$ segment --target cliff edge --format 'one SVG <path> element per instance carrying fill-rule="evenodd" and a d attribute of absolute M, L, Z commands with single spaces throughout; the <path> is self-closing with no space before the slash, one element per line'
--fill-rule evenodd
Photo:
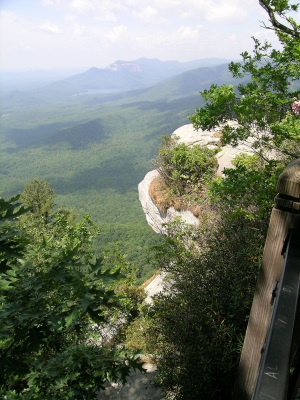
<path fill-rule="evenodd" d="M 210 131 L 195 130 L 192 124 L 187 124 L 174 131 L 172 135 L 177 138 L 178 143 L 184 143 L 188 146 L 199 145 L 211 148 L 219 147 L 220 149 L 216 156 L 217 157 L 219 166 L 217 172 L 218 177 L 222 175 L 224 168 L 232 167 L 231 161 L 238 155 L 242 153 L 252 154 L 251 148 L 247 144 L 234 147 L 227 145 L 222 147 L 220 142 L 221 138 L 221 134 L 222 126 Z M 165 211 L 159 209 L 153 201 L 149 193 L 149 188 L 153 180 L 159 176 L 159 172 L 156 170 L 152 170 L 146 174 L 143 180 L 139 183 L 138 188 L 139 198 L 148 223 L 155 232 L 162 234 L 165 233 L 164 224 L 174 220 L 175 217 L 180 216 L 183 221 L 189 224 L 198 225 L 200 220 L 189 210 L 183 210 L 179 211 L 174 209 L 173 207 L 169 208 Z M 228 122 L 232 126 L 236 126 L 236 122 Z"/>

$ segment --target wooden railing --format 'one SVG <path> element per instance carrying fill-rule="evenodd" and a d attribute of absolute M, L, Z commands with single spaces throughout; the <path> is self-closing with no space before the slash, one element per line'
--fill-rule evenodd
<path fill-rule="evenodd" d="M 300 264 L 300 158 L 290 163 L 280 176 L 277 185 L 278 194 L 275 199 L 275 206 L 272 212 L 262 260 L 262 266 L 259 274 L 240 361 L 234 394 L 234 400 L 289 400 L 296 399 L 296 395 L 300 373 L 297 369 L 300 363 L 296 360 L 293 377 L 291 377 L 291 366 L 298 349 L 300 330 L 300 322 L 298 294 L 299 288 Z M 288 292 L 290 286 L 292 292 Z"/>
<path fill-rule="evenodd" d="M 281 279 L 278 286 L 275 285 L 272 299 L 276 297 L 273 312 L 265 344 L 262 350 L 262 356 L 254 393 L 253 400 L 268 399 L 295 399 L 299 388 L 299 352 L 299 326 L 300 318 L 298 306 L 299 302 L 300 266 L 300 229 L 295 230 L 291 230 L 284 248 L 285 263 Z"/>

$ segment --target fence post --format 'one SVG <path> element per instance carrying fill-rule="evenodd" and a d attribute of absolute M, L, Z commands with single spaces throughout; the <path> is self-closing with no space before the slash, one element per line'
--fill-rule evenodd
<path fill-rule="evenodd" d="M 277 195 L 275 199 L 275 206 L 272 211 L 262 259 L 262 265 L 259 274 L 247 328 L 240 361 L 233 398 L 236 400 L 250 400 L 254 392 L 261 356 L 261 351 L 264 345 L 270 321 L 272 309 L 272 293 L 276 285 L 280 280 L 284 262 L 282 254 L 283 245 L 288 233 L 289 229 L 295 228 L 299 225 L 300 217 L 300 158 L 290 163 L 282 173 L 279 178 L 277 185 Z"/>

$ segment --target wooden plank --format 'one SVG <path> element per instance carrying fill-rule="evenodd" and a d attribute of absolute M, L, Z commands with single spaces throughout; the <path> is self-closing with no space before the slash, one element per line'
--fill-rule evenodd
<path fill-rule="evenodd" d="M 271 322 L 265 347 L 262 357 L 262 362 L 253 398 L 253 400 L 281 400 L 287 398 L 287 395 L 289 386 L 290 362 L 292 354 L 292 341 L 297 319 L 297 309 L 299 297 L 300 269 L 300 230 L 294 231 L 290 233 L 290 238 L 285 258 L 285 265 L 277 295 Z"/>
<path fill-rule="evenodd" d="M 284 242 L 289 230 L 298 226 L 300 219 L 299 208 L 300 198 L 300 158 L 290 164 L 281 175 L 278 182 L 277 188 L 280 192 L 276 199 L 277 207 L 272 210 L 262 261 L 262 265 L 258 278 L 247 329 L 241 356 L 233 398 L 236 400 L 250 400 L 253 394 L 257 378 L 261 357 L 261 351 L 264 345 L 271 317 L 272 309 L 271 299 L 274 286 L 280 279 L 284 263 L 283 257 L 281 254 Z"/>
<path fill-rule="evenodd" d="M 300 199 L 300 159 L 296 159 L 289 164 L 282 173 L 279 177 L 277 187 L 277 192 L 281 194 L 287 195 L 296 198 Z"/>
<path fill-rule="evenodd" d="M 281 276 L 284 260 L 281 254 L 284 242 L 290 228 L 294 228 L 298 225 L 299 215 L 296 219 L 294 214 L 274 209 L 271 216 L 269 229 L 266 240 L 262 262 L 262 267 L 259 274 L 249 319 L 239 367 L 234 397 L 237 400 L 250 400 L 253 394 L 261 357 L 261 351 L 264 345 L 272 311 L 271 301 L 274 284 L 279 281 Z"/>

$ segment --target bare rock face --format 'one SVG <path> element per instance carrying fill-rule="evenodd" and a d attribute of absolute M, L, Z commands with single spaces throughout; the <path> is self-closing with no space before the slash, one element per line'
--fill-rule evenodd
<path fill-rule="evenodd" d="M 144 289 L 146 296 L 146 297 L 144 301 L 148 304 L 152 304 L 153 302 L 153 297 L 163 291 L 166 287 L 164 280 L 166 273 L 162 272 L 158 274 L 151 281 Z"/>
<path fill-rule="evenodd" d="M 172 221 L 176 216 L 180 216 L 182 220 L 188 223 L 196 225 L 200 222 L 193 214 L 193 213 L 187 210 L 185 211 L 176 211 L 173 207 L 169 208 L 166 212 L 159 210 L 152 200 L 149 194 L 149 188 L 151 183 L 155 178 L 159 176 L 159 172 L 157 170 L 153 170 L 148 172 L 142 182 L 138 186 L 139 198 L 148 223 L 156 233 L 164 234 L 165 230 L 162 224 Z"/>
<path fill-rule="evenodd" d="M 183 143 L 189 146 L 197 145 L 206 146 L 210 148 L 214 148 L 219 146 L 222 127 L 219 127 L 211 131 L 195 130 L 192 124 L 188 124 L 181 127 L 174 131 L 172 135 L 178 137 L 178 142 Z M 242 153 L 252 154 L 249 142 L 249 145 L 246 144 L 235 147 L 228 145 L 221 147 L 221 151 L 216 155 L 219 163 L 219 167 L 217 171 L 217 175 L 221 177 L 224 168 L 228 168 L 232 167 L 231 161 L 238 155 Z M 228 121 L 227 124 L 232 127 L 236 127 L 239 125 L 234 121 Z"/>
<path fill-rule="evenodd" d="M 112 64 L 111 64 L 105 69 L 107 70 L 115 72 L 124 72 L 138 73 L 142 72 L 142 69 L 140 65 L 136 63 L 118 60 Z"/>
<path fill-rule="evenodd" d="M 173 221 L 175 217 L 180 216 L 183 222 L 197 226 L 199 222 L 198 218 L 189 210 L 178 211 L 171 207 L 166 212 L 159 210 L 152 200 L 149 194 L 149 188 L 152 181 L 159 176 L 159 172 L 155 170 L 148 172 L 142 182 L 138 185 L 139 199 L 143 208 L 148 223 L 155 232 L 163 234 L 165 231 L 163 224 Z M 210 148 L 219 147 L 221 127 L 215 129 L 210 131 L 194 130 L 192 123 L 181 127 L 174 131 L 173 135 L 178 138 L 178 143 L 184 143 L 189 146 L 198 145 L 207 146 Z M 217 175 L 221 176 L 224 169 L 232 167 L 231 161 L 238 155 L 242 153 L 246 153 L 251 154 L 252 152 L 249 145 L 245 144 L 234 147 L 228 145 L 221 148 L 221 151 L 216 155 L 219 165 Z M 233 126 L 237 126 L 234 121 L 228 123 Z"/>
<path fill-rule="evenodd" d="M 183 143 L 187 145 L 187 146 L 200 145 L 204 146 L 213 147 L 217 146 L 220 140 L 218 133 L 220 129 L 217 129 L 213 131 L 204 131 L 200 130 L 198 131 L 194 129 L 192 124 L 188 124 L 181 127 L 174 131 L 172 135 L 177 137 L 179 143 Z"/>

